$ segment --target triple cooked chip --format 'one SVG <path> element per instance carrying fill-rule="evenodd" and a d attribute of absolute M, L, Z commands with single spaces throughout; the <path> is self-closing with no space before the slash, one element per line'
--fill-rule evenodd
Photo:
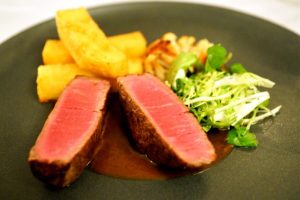
<path fill-rule="evenodd" d="M 37 84 L 37 91 L 38 97 L 40 102 L 47 102 L 51 100 L 56 100 L 60 95 L 63 91 L 69 82 L 75 78 L 77 76 L 86 76 L 93 77 L 94 75 L 90 72 L 86 70 L 82 69 L 79 68 L 76 64 L 72 63 L 68 64 L 58 64 L 44 65 L 40 65 L 38 68 L 38 74 L 36 82 Z"/>
<path fill-rule="evenodd" d="M 59 36 L 63 43 L 67 49 L 71 54 L 75 61 L 81 69 L 86 69 L 100 76 L 110 78 L 114 78 L 118 76 L 122 76 L 128 74 L 128 64 L 126 55 L 109 42 L 106 36 L 89 14 L 85 8 L 81 8 L 77 9 L 74 9 L 58 11 L 56 15 L 56 23 Z"/>

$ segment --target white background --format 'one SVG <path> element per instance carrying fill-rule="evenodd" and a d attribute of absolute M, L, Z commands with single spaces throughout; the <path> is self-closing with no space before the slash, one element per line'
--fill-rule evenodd
<path fill-rule="evenodd" d="M 101 5 L 129 2 L 134 2 L 129 0 L 63 0 L 0 0 L 0 43 L 11 37 L 19 32 L 28 28 L 49 18 L 53 18 L 56 10 L 60 9 L 77 7 L 81 6 L 90 7 Z M 211 5 L 228 8 L 263 18 L 286 28 L 300 35 L 300 0 L 189 0 L 183 2 L 191 2 Z"/>

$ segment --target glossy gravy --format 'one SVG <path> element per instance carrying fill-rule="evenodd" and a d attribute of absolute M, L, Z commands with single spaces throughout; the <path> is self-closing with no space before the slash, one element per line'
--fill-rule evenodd
<path fill-rule="evenodd" d="M 135 150 L 129 134 L 130 132 L 126 126 L 126 122 L 124 114 L 122 111 L 120 103 L 116 97 L 113 97 L 111 103 L 100 149 L 94 160 L 90 164 L 90 169 L 95 172 L 101 174 L 115 177 L 131 179 L 165 179 L 197 173 L 202 171 L 226 157 L 232 151 L 232 146 L 227 144 L 225 140 L 227 132 L 213 132 L 208 134 L 210 140 L 214 146 L 217 154 L 217 159 L 212 164 L 200 168 L 196 170 L 180 170 L 168 169 L 157 166 L 156 164 L 152 162 L 144 155 L 139 153 Z"/>

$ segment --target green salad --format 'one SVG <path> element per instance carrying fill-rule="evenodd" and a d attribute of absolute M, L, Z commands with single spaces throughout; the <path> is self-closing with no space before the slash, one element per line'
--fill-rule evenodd
<path fill-rule="evenodd" d="M 272 88 L 275 83 L 267 79 L 247 71 L 243 65 L 239 63 L 235 63 L 229 66 L 226 65 L 232 56 L 221 44 L 216 44 L 207 49 L 207 58 L 203 64 L 194 53 L 181 53 L 174 61 L 171 65 L 167 74 L 166 82 L 195 116 L 198 120 L 206 132 L 213 128 L 229 130 L 227 137 L 227 142 L 235 146 L 242 147 L 256 147 L 258 144 L 255 134 L 251 132 L 251 126 L 262 120 L 279 112 L 281 106 L 271 109 L 268 108 L 270 97 L 269 92 L 259 90 L 262 88 Z"/>

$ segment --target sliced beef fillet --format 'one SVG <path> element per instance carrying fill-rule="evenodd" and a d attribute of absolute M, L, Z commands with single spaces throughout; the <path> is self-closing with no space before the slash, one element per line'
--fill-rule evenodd
<path fill-rule="evenodd" d="M 83 170 L 97 152 L 101 141 L 103 124 L 104 124 L 108 94 L 110 90 L 110 83 L 104 80 L 81 77 L 78 77 L 69 84 L 59 98 L 47 119 L 42 130 L 30 152 L 28 160 L 33 174 L 39 179 L 45 182 L 53 185 L 62 187 L 70 184 L 81 174 Z"/>
<path fill-rule="evenodd" d="M 155 163 L 169 167 L 182 168 L 197 168 L 210 163 L 215 160 L 216 156 L 214 148 L 207 136 L 194 116 L 187 109 L 176 95 L 162 82 L 157 78 L 149 74 L 142 75 L 132 75 L 118 78 L 119 91 L 121 100 L 125 110 L 131 131 L 133 139 L 136 143 L 137 149 L 142 153 L 146 154 Z"/>

